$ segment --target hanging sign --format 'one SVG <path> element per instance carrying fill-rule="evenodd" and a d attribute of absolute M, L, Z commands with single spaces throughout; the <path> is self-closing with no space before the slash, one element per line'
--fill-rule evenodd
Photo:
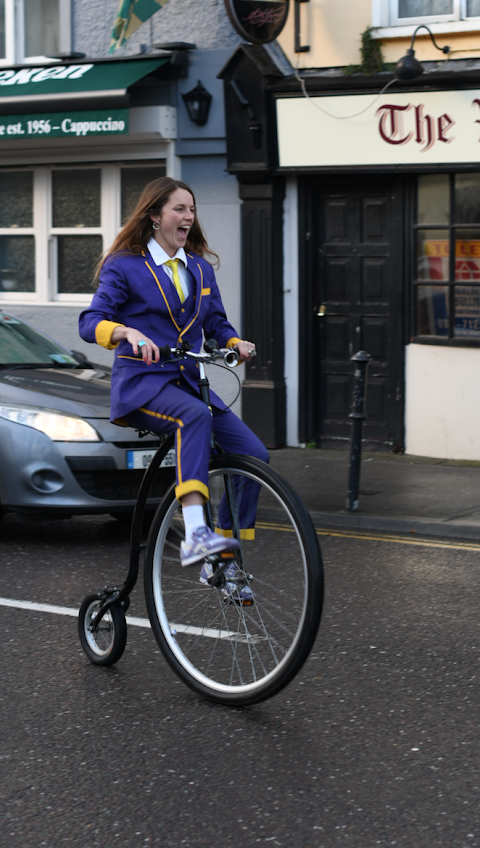
<path fill-rule="evenodd" d="M 282 31 L 287 19 L 289 7 L 289 0 L 224 0 L 228 16 L 232 24 L 241 37 L 247 41 L 256 44 L 265 44 L 274 40 Z"/>
<path fill-rule="evenodd" d="M 17 139 L 53 137 L 62 137 L 67 138 L 103 135 L 107 136 L 123 134 L 128 134 L 129 128 L 129 109 L 124 109 L 111 110 L 78 111 L 51 113 L 44 112 L 40 113 L 8 116 L 0 115 L 0 141 Z"/>

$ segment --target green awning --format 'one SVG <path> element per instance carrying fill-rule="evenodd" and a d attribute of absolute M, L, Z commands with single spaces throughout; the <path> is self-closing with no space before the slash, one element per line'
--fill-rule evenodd
<path fill-rule="evenodd" d="M 68 96 L 74 94 L 105 91 L 110 93 L 124 90 L 134 83 L 146 76 L 170 60 L 168 56 L 149 60 L 125 60 L 63 65 L 54 65 L 8 69 L 0 69 L 0 99 L 7 97 L 20 99 L 25 96 L 43 95 L 43 99 L 49 95 L 61 95 Z"/>

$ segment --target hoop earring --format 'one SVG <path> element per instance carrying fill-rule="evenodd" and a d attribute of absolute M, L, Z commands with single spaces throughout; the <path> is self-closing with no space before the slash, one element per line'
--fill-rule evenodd
<path fill-rule="evenodd" d="M 160 224 L 157 222 L 152 222 L 152 228 L 155 230 L 159 230 L 160 228 Z"/>

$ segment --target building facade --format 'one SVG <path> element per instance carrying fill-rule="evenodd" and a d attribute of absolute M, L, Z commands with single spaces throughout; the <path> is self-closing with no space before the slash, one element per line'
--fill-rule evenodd
<path fill-rule="evenodd" d="M 378 0 L 333 4 L 318 0 L 295 0 L 277 46 L 239 45 L 221 72 L 225 88 L 229 172 L 238 178 L 243 222 L 244 310 L 247 334 L 262 341 L 263 354 L 248 369 L 243 392 L 244 416 L 270 444 L 348 446 L 353 374 L 352 354 L 362 349 L 370 353 L 365 437 L 369 446 L 427 456 L 480 460 L 477 387 L 480 375 L 480 8 L 478 0 Z M 424 73 L 405 82 L 394 75 L 395 63 L 406 54 L 415 33 L 415 56 L 423 63 Z M 448 55 L 436 49 L 427 30 L 416 28 L 426 23 L 440 47 L 450 46 Z M 358 56 L 363 32 L 363 66 Z M 285 65 L 278 58 L 278 46 L 282 47 Z M 373 56 L 377 68 L 367 65 Z"/>
<path fill-rule="evenodd" d="M 195 190 L 199 215 L 210 244 L 222 259 L 218 276 L 230 320 L 241 328 L 240 285 L 240 205 L 235 178 L 227 173 L 225 130 L 222 83 L 216 76 L 240 40 L 229 22 L 223 4 L 214 0 L 200 4 L 194 0 L 173 0 L 148 20 L 114 56 L 108 56 L 110 37 L 118 6 L 116 0 L 4 0 L 0 7 L 0 304 L 67 345 L 106 365 L 112 361 L 112 353 L 86 344 L 78 337 L 78 314 L 92 298 L 92 273 L 99 256 L 112 242 L 147 181 L 166 174 L 189 182 Z M 206 124 L 192 122 L 182 96 L 196 87 L 199 81 L 212 97 Z M 229 385 L 227 394 L 236 394 Z"/>

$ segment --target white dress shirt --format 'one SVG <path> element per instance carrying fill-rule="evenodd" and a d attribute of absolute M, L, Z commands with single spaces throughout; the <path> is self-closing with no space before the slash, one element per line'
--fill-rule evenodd
<path fill-rule="evenodd" d="M 169 259 L 179 259 L 178 266 L 178 271 L 180 282 L 184 295 L 185 299 L 188 297 L 190 289 L 190 282 L 187 267 L 187 260 L 184 248 L 179 248 L 173 257 L 170 257 L 152 236 L 147 245 L 147 247 L 156 265 L 161 266 L 171 281 L 174 289 L 173 278 L 173 271 L 171 267 L 165 264 Z"/>

